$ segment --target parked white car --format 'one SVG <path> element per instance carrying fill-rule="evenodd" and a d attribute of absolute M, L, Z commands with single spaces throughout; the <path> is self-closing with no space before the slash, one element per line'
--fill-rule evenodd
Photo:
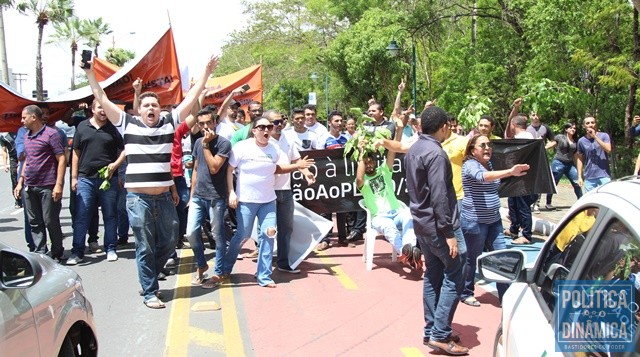
<path fill-rule="evenodd" d="M 4 357 L 55 356 L 97 356 L 98 350 L 92 307 L 85 295 L 80 277 L 76 272 L 57 263 L 46 255 L 17 251 L 0 242 L 0 355 Z"/>
<path fill-rule="evenodd" d="M 633 299 L 638 299 L 640 260 L 640 179 L 636 177 L 612 182 L 585 195 L 572 206 L 546 242 L 534 264 L 527 264 L 525 254 L 520 250 L 512 249 L 487 253 L 478 258 L 478 268 L 482 279 L 495 282 L 512 282 L 511 286 L 505 294 L 502 303 L 502 321 L 496 336 L 494 351 L 494 356 L 573 356 L 572 352 L 556 352 L 556 321 L 564 322 L 565 315 L 556 316 L 556 287 L 562 280 L 581 280 L 635 283 Z M 638 356 L 640 352 L 640 333 L 635 333 L 635 351 L 600 355 Z M 637 329 L 639 313 L 630 312 L 632 326 Z"/>

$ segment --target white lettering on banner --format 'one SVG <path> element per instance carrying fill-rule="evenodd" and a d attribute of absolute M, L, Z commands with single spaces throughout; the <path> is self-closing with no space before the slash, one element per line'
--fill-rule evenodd
<path fill-rule="evenodd" d="M 311 201 L 321 199 L 333 199 L 351 197 L 357 197 L 362 195 L 358 192 L 356 192 L 355 182 L 351 183 L 343 182 L 338 186 L 333 185 L 328 187 L 324 184 L 320 184 L 312 187 L 301 188 L 301 184 L 297 183 L 293 183 L 292 193 L 294 201 L 306 200 Z"/>

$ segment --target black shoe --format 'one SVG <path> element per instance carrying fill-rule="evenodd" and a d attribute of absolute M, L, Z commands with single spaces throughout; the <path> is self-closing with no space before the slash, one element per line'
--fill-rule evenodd
<path fill-rule="evenodd" d="M 167 276 L 162 270 L 159 274 L 158 272 L 157 279 L 160 280 L 166 280 L 166 276 Z"/>
<path fill-rule="evenodd" d="M 120 237 L 119 239 L 118 237 L 117 244 L 119 246 L 128 244 L 128 237 Z"/>
<path fill-rule="evenodd" d="M 347 240 L 343 240 L 345 239 L 341 240 L 338 240 L 338 246 L 345 247 L 354 247 L 357 246 L 353 243 Z"/>
<path fill-rule="evenodd" d="M 363 239 L 362 233 L 355 231 L 351 231 L 347 237 L 346 238 L 347 241 L 355 241 Z"/>

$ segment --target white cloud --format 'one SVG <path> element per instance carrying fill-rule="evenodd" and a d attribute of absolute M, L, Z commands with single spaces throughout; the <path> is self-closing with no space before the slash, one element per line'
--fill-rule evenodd
<path fill-rule="evenodd" d="M 117 47 L 133 50 L 138 55 L 147 50 L 164 32 L 169 24 L 169 16 L 172 25 L 180 66 L 188 66 L 192 77 L 199 74 L 211 54 L 220 54 L 221 48 L 232 31 L 243 28 L 245 24 L 240 1 L 211 1 L 183 0 L 179 1 L 159 0 L 154 1 L 112 0 L 105 2 L 85 0 L 75 0 L 76 16 L 82 19 L 102 17 L 114 31 L 112 35 L 105 36 L 99 50 L 101 57 L 114 41 Z M 4 11 L 5 30 L 9 68 L 15 73 L 27 73 L 26 82 L 21 83 L 23 96 L 31 97 L 31 91 L 35 89 L 35 64 L 37 37 L 37 26 L 33 17 L 20 14 L 14 8 Z M 46 44 L 50 34 L 54 33 L 53 26 L 50 24 L 45 27 L 42 51 L 44 89 L 48 89 L 50 97 L 68 91 L 71 79 L 71 57 L 68 45 L 63 48 L 53 44 Z M 80 52 L 75 60 L 79 62 Z M 86 47 L 81 43 L 80 50 Z M 75 73 L 82 73 L 78 68 Z M 20 86 L 16 83 L 18 91 Z"/>

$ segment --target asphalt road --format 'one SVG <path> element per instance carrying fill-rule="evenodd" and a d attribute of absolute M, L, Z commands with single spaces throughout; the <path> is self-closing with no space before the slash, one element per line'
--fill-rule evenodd
<path fill-rule="evenodd" d="M 376 244 L 373 271 L 366 271 L 361 256 L 364 246 L 332 248 L 320 254 L 313 254 L 300 265 L 302 274 L 292 275 L 276 271 L 273 276 L 278 286 L 275 290 L 258 287 L 254 279 L 255 263 L 246 259 L 237 262 L 231 282 L 209 291 L 190 284 L 194 268 L 191 249 L 180 250 L 181 259 L 179 274 L 159 283 L 168 308 L 162 310 L 151 310 L 144 306 L 140 298 L 133 243 L 118 249 L 119 261 L 107 263 L 105 253 L 87 254 L 83 263 L 72 267 L 82 277 L 85 290 L 93 306 L 101 356 L 254 356 L 424 356 L 432 353 L 422 342 L 423 313 L 422 308 L 422 276 L 390 261 L 391 245 L 379 239 Z M 493 341 L 500 317 L 500 309 L 491 287 L 477 287 L 477 295 L 483 306 L 476 308 L 460 304 L 454 320 L 454 332 L 461 335 L 462 343 L 471 348 L 471 356 L 487 356 L 492 352 Z M 22 211 L 13 209 L 8 174 L 0 173 L 0 239 L 13 247 L 25 250 Z M 68 209 L 69 195 L 67 184 L 64 195 L 61 217 L 66 255 L 71 247 L 71 221 Z M 206 252 L 210 267 L 215 253 L 207 248 Z"/>

